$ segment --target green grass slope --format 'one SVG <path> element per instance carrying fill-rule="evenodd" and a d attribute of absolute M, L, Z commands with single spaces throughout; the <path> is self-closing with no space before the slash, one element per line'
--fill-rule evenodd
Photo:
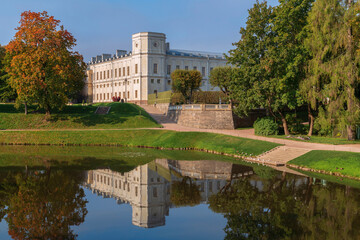
<path fill-rule="evenodd" d="M 292 164 L 313 169 L 318 170 L 324 170 L 328 172 L 339 173 L 347 176 L 356 177 L 360 177 L 360 153 L 344 152 L 326 151 L 322 151 L 316 150 L 307 153 L 295 159 L 290 161 L 289 164 Z"/>
<path fill-rule="evenodd" d="M 70 106 L 66 106 L 62 111 L 53 113 L 48 121 L 46 120 L 44 112 L 35 112 L 34 108 L 30 106 L 29 115 L 24 115 L 23 109 L 16 110 L 13 104 L 0 104 L 0 129 L 108 129 L 143 128 L 161 127 L 149 115 L 149 114 L 140 107 L 136 105 L 127 103 L 104 103 L 88 106 L 83 106 L 80 104 Z M 108 115 L 97 115 L 95 112 L 98 106 L 110 106 L 111 109 Z"/>

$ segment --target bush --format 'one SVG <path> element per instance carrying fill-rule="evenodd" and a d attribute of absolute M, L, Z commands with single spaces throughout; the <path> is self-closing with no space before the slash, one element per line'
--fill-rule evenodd
<path fill-rule="evenodd" d="M 273 119 L 269 118 L 258 118 L 254 123 L 255 134 L 258 135 L 264 136 L 273 135 L 277 135 L 278 133 L 278 125 Z"/>
<path fill-rule="evenodd" d="M 120 102 L 121 98 L 119 97 L 113 96 L 112 99 L 113 102 Z"/>

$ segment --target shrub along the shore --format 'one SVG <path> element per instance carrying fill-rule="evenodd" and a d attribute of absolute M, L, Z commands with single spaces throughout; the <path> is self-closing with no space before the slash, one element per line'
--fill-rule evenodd
<path fill-rule="evenodd" d="M 287 164 L 291 165 L 308 168 L 310 170 L 320 171 L 324 171 L 324 173 L 345 176 L 360 179 L 360 153 L 327 151 L 315 150 L 303 155 L 293 160 L 292 160 Z"/>
<path fill-rule="evenodd" d="M 32 144 L 39 145 L 43 144 L 56 145 L 109 145 L 134 146 L 139 146 L 169 149 L 184 149 L 205 150 L 235 155 L 258 155 L 280 145 L 279 144 L 230 136 L 218 134 L 198 132 L 180 132 L 161 130 L 147 130 L 106 130 L 100 131 L 96 130 L 76 131 L 4 131 L 0 132 L 0 144 Z"/>

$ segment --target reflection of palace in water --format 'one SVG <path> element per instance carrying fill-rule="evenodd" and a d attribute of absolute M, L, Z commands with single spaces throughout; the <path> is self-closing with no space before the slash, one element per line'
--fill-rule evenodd
<path fill-rule="evenodd" d="M 87 178 L 86 187 L 92 190 L 92 192 L 107 198 L 115 198 L 118 204 L 125 203 L 130 203 L 132 207 L 132 223 L 137 226 L 148 228 L 165 225 L 165 216 L 169 216 L 169 209 L 172 205 L 170 199 L 170 189 L 172 181 L 179 181 L 184 177 L 190 177 L 199 188 L 202 202 L 207 202 L 209 196 L 217 193 L 227 184 L 229 180 L 235 179 L 254 174 L 251 167 L 224 162 L 210 161 L 179 161 L 163 159 L 158 159 L 146 165 L 136 167 L 132 171 L 125 173 L 116 172 L 108 169 L 90 170 L 87 174 Z"/>

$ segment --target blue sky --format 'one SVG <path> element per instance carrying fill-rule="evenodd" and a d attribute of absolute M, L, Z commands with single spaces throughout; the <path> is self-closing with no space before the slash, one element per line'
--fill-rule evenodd
<path fill-rule="evenodd" d="M 12 39 L 19 21 L 21 12 L 29 10 L 34 11 L 46 11 L 61 21 L 65 28 L 73 34 L 77 40 L 76 50 L 83 54 L 86 62 L 93 56 L 103 53 L 115 53 L 115 49 L 131 50 L 131 35 L 137 32 L 147 31 L 162 32 L 167 35 L 167 40 L 170 44 L 171 48 L 178 49 L 196 50 L 218 52 L 226 52 L 232 48 L 232 43 L 240 39 L 239 28 L 244 26 L 248 15 L 247 11 L 257 0 L 2 0 L 1 4 L 0 25 L 0 44 L 5 45 Z M 278 0 L 268 0 L 269 5 L 276 5 Z"/>

